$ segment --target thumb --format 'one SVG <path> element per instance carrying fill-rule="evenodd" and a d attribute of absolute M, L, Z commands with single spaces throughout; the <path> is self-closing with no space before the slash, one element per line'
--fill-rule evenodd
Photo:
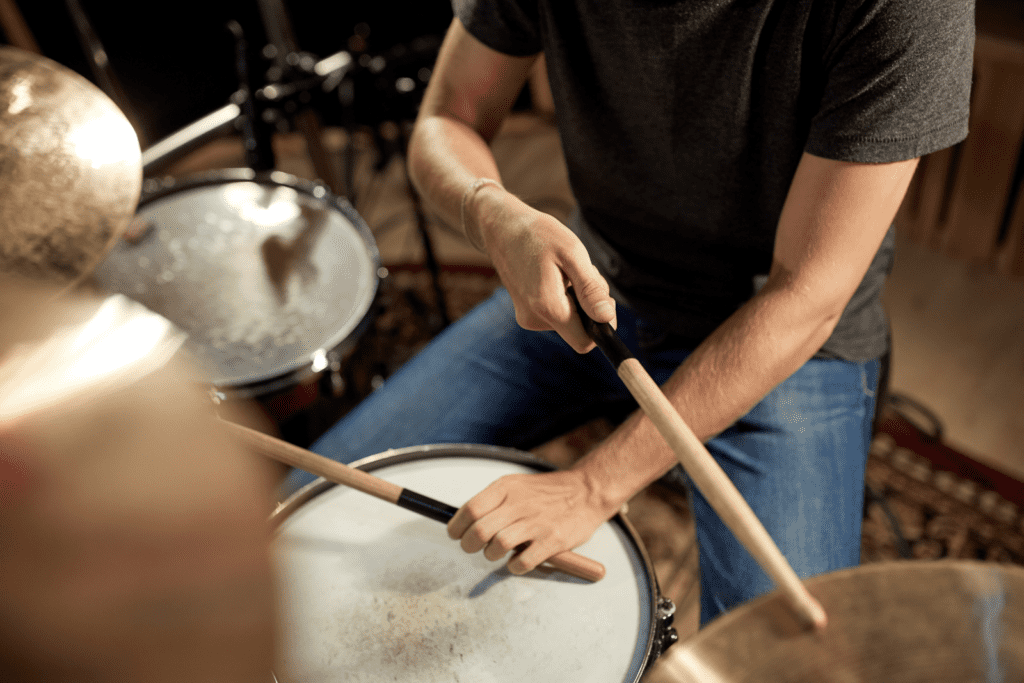
<path fill-rule="evenodd" d="M 585 265 L 573 268 L 566 268 L 566 275 L 576 294 L 582 308 L 587 315 L 596 322 L 610 323 L 614 329 L 617 325 L 615 300 L 609 295 L 609 286 L 605 280 L 590 262 Z"/>

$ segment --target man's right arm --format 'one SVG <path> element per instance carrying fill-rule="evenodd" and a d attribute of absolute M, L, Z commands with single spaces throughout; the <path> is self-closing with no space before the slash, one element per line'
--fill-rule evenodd
<path fill-rule="evenodd" d="M 534 209 L 501 188 L 486 183 L 470 190 L 479 178 L 501 179 L 489 145 L 526 81 L 536 56 L 518 57 L 495 51 L 472 36 L 457 18 L 448 30 L 423 101 L 409 147 L 409 176 L 425 201 L 443 220 L 466 231 L 468 239 L 488 253 L 515 306 L 517 323 L 529 330 L 555 330 L 578 351 L 589 351 L 594 344 L 586 337 L 566 293 L 566 284 L 573 284 L 583 306 L 596 321 L 614 322 L 614 303 L 608 293 L 608 285 L 593 266 L 581 241 L 564 225 L 551 216 Z"/>

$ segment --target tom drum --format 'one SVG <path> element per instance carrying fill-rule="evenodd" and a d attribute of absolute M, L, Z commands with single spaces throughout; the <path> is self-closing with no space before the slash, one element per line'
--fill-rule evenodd
<path fill-rule="evenodd" d="M 278 172 L 258 175 L 248 169 L 229 169 L 184 179 L 147 182 L 129 237 L 120 241 L 92 276 L 100 287 L 129 296 L 170 320 L 189 335 L 188 347 L 223 397 L 243 398 L 260 397 L 293 387 L 338 364 L 342 354 L 352 347 L 366 322 L 378 287 L 379 256 L 370 230 L 348 202 L 332 195 L 325 187 Z"/>

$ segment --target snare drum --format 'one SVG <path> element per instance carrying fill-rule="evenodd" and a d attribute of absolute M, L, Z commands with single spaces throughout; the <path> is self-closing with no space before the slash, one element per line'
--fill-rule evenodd
<path fill-rule="evenodd" d="M 276 546 L 281 570 L 282 638 L 277 679 L 282 683 L 331 680 L 380 681 L 568 682 L 636 682 L 648 665 L 675 639 L 672 602 L 660 597 L 652 566 L 634 530 L 620 514 L 604 525 L 577 551 L 606 565 L 607 577 L 593 584 L 555 572 L 536 571 L 517 577 L 479 553 L 467 554 L 449 537 L 443 525 L 362 493 L 321 480 L 304 487 L 281 505 L 272 518 L 279 524 Z M 435 445 L 392 450 L 356 464 L 380 477 L 452 505 L 460 505 L 502 475 L 551 469 L 527 454 L 508 449 L 473 445 Z"/>
<path fill-rule="evenodd" d="M 348 202 L 334 196 L 322 186 L 279 172 L 258 175 L 249 169 L 230 169 L 184 179 L 147 182 L 132 229 L 139 232 L 131 241 L 121 239 L 92 277 L 104 289 L 125 294 L 166 317 L 189 335 L 188 347 L 197 362 L 202 365 L 223 399 L 261 397 L 293 387 L 338 364 L 365 326 L 378 286 L 379 256 L 370 230 Z"/>

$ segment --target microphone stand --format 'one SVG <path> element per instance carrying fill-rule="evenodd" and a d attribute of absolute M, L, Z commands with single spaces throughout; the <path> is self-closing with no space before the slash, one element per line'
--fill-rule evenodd
<path fill-rule="evenodd" d="M 306 80 L 315 75 L 314 68 L 316 63 L 312 56 L 300 52 L 289 16 L 281 0 L 257 0 L 261 16 L 271 47 L 275 80 L 288 81 L 294 79 Z M 323 127 L 318 113 L 311 107 L 301 106 L 292 115 L 293 123 L 304 138 L 309 156 L 318 177 L 338 196 L 345 196 L 341 178 L 323 142 Z"/>
<path fill-rule="evenodd" d="M 257 172 L 265 172 L 273 170 L 276 162 L 272 146 L 273 132 L 269 123 L 263 115 L 263 107 L 257 105 L 255 94 L 258 87 L 248 63 L 248 45 L 241 24 L 233 20 L 226 25 L 235 38 L 235 64 L 239 87 L 233 99 L 241 110 L 240 122 L 245 154 L 246 166 Z"/>

